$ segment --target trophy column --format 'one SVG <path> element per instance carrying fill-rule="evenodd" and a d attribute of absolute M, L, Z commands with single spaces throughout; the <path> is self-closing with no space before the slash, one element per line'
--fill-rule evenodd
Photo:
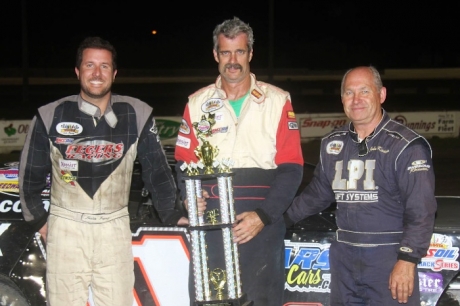
<path fill-rule="evenodd" d="M 232 226 L 235 220 L 235 215 L 232 178 L 231 163 L 229 159 L 224 159 L 219 162 L 215 159 L 220 150 L 211 144 L 208 139 L 212 134 L 212 128 L 215 123 L 215 114 L 208 113 L 208 117 L 202 114 L 201 121 L 192 123 L 198 138 L 202 144 L 193 151 L 200 162 L 181 165 L 181 171 L 186 171 L 185 181 L 188 206 L 192 251 L 192 259 L 195 294 L 194 306 L 251 306 L 254 302 L 246 300 L 246 294 L 242 293 L 239 263 L 239 255 L 237 244 L 233 242 Z M 198 215 L 197 197 L 202 197 L 202 184 L 203 180 L 217 180 L 217 185 L 219 197 L 219 205 L 206 210 L 203 215 Z M 207 235 L 213 238 L 208 240 Z M 208 262 L 211 255 L 212 261 Z M 211 248 L 211 254 L 207 254 Z M 207 245 L 210 240 L 211 245 Z"/>
<path fill-rule="evenodd" d="M 193 272 L 195 291 L 195 301 L 194 305 L 199 306 L 215 305 L 222 306 L 249 306 L 253 303 L 246 300 L 246 295 L 242 293 L 239 264 L 239 255 L 236 243 L 233 242 L 232 225 L 235 220 L 232 180 L 233 173 L 218 173 L 214 174 L 197 174 L 184 177 L 187 194 L 191 239 Z M 204 217 L 198 215 L 197 203 L 196 198 L 202 196 L 201 180 L 217 179 L 219 198 L 219 208 L 210 210 L 205 212 L 207 220 L 205 221 Z M 212 256 L 217 256 L 224 259 L 224 266 L 210 269 L 208 263 L 208 252 L 207 248 L 206 235 L 210 231 L 221 231 L 222 248 L 218 250 L 219 254 L 212 254 Z"/>

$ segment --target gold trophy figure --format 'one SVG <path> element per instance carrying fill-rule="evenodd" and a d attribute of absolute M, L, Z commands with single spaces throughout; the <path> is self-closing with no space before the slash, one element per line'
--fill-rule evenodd
<path fill-rule="evenodd" d="M 203 140 L 203 144 L 202 146 L 195 149 L 195 154 L 205 166 L 204 174 L 212 174 L 214 173 L 213 169 L 215 157 L 216 157 L 219 151 L 217 147 L 213 147 L 208 141 L 201 139 Z"/>
<path fill-rule="evenodd" d="M 210 280 L 213 285 L 214 289 L 214 290 L 218 291 L 216 293 L 216 298 L 221 301 L 224 297 L 224 296 L 222 292 L 225 286 L 225 284 L 227 281 L 226 271 L 219 268 L 215 268 L 217 269 L 212 270 L 210 274 Z"/>
<path fill-rule="evenodd" d="M 202 115 L 200 122 L 194 122 L 193 125 L 197 134 L 197 138 L 202 141 L 202 145 L 194 150 L 195 154 L 200 160 L 204 165 L 204 174 L 214 174 L 213 168 L 216 156 L 217 156 L 219 151 L 217 147 L 212 146 L 205 138 L 212 136 L 212 128 L 216 122 L 215 119 L 215 114 L 209 114 L 208 117 Z"/>

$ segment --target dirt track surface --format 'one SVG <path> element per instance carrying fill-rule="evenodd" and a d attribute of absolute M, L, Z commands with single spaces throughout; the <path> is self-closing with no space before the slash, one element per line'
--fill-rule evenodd
<path fill-rule="evenodd" d="M 441 196 L 449 195 L 460 196 L 460 168 L 460 138 L 450 138 L 448 139 L 435 138 L 429 139 L 433 152 L 433 160 L 436 179 L 436 195 Z M 319 150 L 320 140 L 313 140 L 302 144 L 303 153 L 305 162 L 316 164 L 319 158 Z M 16 161 L 19 159 L 19 155 L 17 154 L 0 154 L 0 165 L 5 162 Z"/>

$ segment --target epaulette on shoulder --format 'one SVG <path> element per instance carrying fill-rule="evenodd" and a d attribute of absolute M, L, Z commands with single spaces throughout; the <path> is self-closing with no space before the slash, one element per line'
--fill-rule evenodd
<path fill-rule="evenodd" d="M 404 138 L 400 133 L 393 131 L 387 131 L 387 135 L 396 139 L 400 140 Z"/>
<path fill-rule="evenodd" d="M 337 137 L 345 136 L 349 133 L 347 131 L 339 130 L 338 131 L 334 131 L 324 137 L 327 139 L 329 139 Z"/>

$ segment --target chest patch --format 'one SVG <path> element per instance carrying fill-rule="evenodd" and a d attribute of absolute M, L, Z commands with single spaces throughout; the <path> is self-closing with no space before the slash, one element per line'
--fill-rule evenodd
<path fill-rule="evenodd" d="M 207 113 L 215 111 L 223 107 L 223 103 L 222 99 L 218 98 L 212 98 L 203 103 L 201 107 L 202 112 Z"/>
<path fill-rule="evenodd" d="M 61 122 L 56 125 L 56 132 L 62 135 L 78 135 L 82 133 L 83 129 L 83 128 L 80 124 L 71 122 Z"/>
<path fill-rule="evenodd" d="M 341 141 L 331 141 L 331 142 L 327 144 L 326 150 L 328 154 L 331 154 L 338 155 L 341 151 L 343 147 L 343 142 Z"/>

